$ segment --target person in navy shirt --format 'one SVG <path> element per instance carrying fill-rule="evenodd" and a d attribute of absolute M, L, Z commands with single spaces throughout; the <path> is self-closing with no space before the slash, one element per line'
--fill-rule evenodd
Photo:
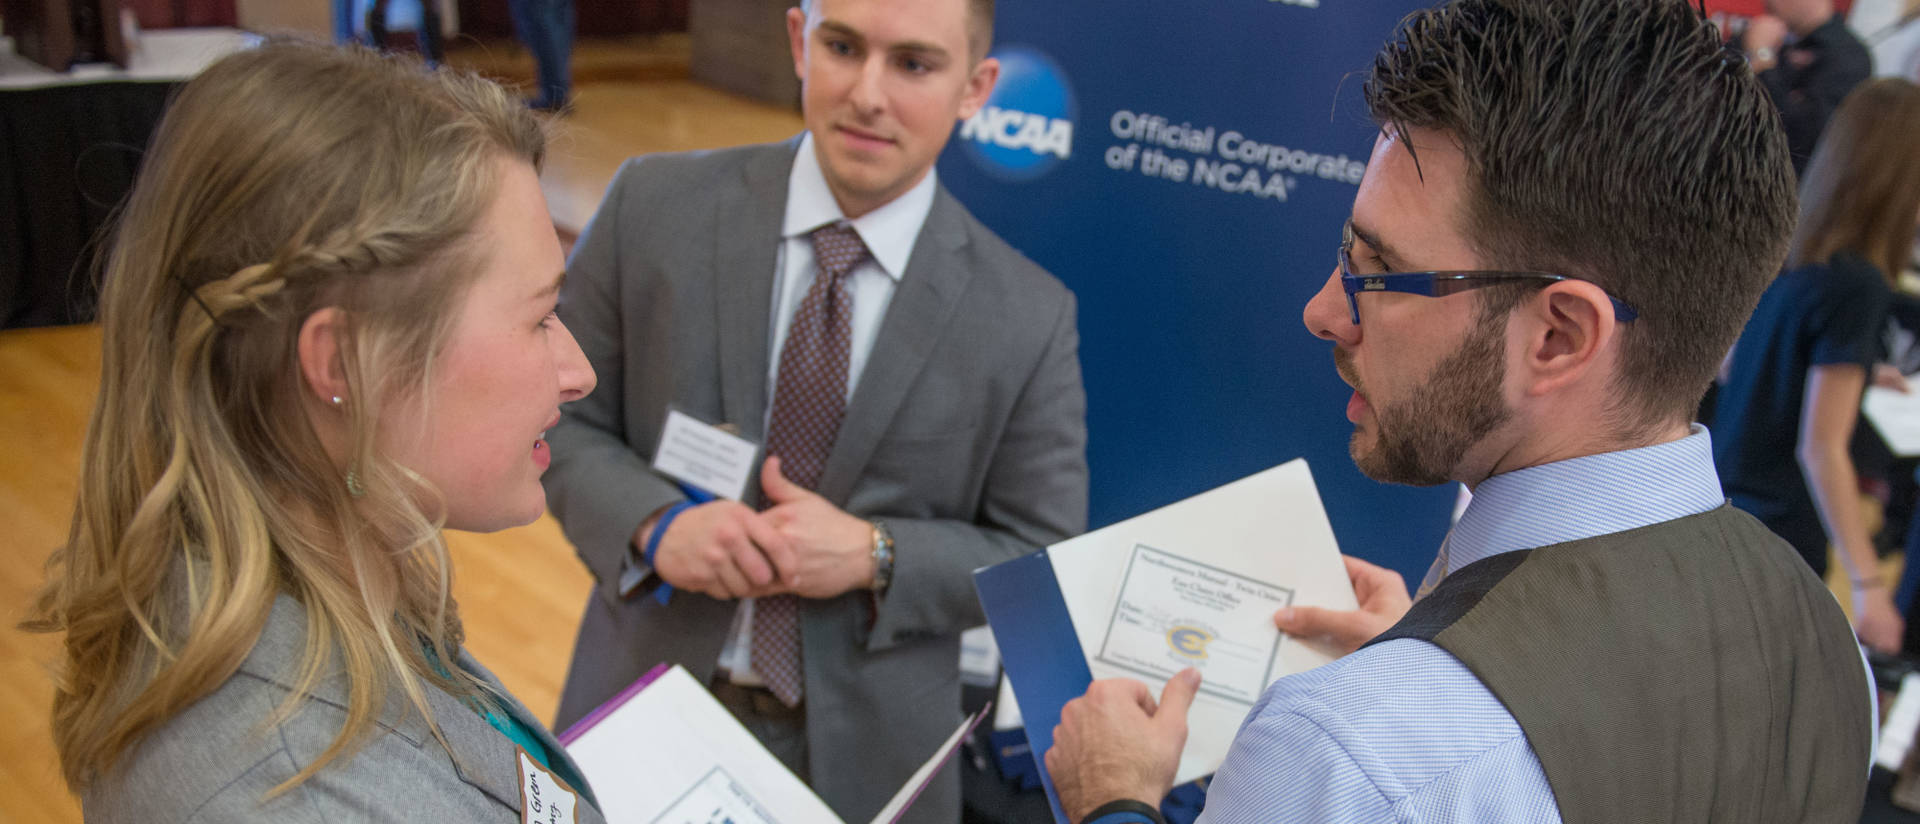
<path fill-rule="evenodd" d="M 1830 544 L 1850 579 L 1857 632 L 1870 647 L 1890 653 L 1899 651 L 1905 624 L 1878 569 L 1877 557 L 1861 504 L 1851 447 L 1864 389 L 1881 359 L 1891 294 L 1891 279 L 1907 262 L 1920 212 L 1920 143 L 1911 138 L 1920 128 L 1920 85 L 1885 77 L 1862 86 L 1841 105 L 1804 178 L 1798 224 L 1785 271 L 1767 289 L 1726 362 L 1711 423 L 1716 434 L 1715 460 L 1732 500 L 1792 544 L 1817 574 L 1826 575 Z"/>

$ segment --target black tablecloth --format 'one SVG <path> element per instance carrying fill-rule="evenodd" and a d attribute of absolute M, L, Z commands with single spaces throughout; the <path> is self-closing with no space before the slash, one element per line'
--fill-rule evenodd
<path fill-rule="evenodd" d="M 176 83 L 147 81 L 107 81 L 26 89 L 0 89 L 0 328 L 78 323 L 92 319 L 97 276 L 96 255 L 104 227 L 130 188 L 144 148 Z"/>

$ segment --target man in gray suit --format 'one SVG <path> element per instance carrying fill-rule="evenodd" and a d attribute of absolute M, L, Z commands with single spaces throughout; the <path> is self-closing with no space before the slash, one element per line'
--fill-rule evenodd
<path fill-rule="evenodd" d="M 549 503 L 600 584 L 587 608 L 556 724 L 565 727 L 660 662 L 684 664 L 844 818 L 869 818 L 958 723 L 957 633 L 982 621 L 969 572 L 1082 531 L 1086 515 L 1084 401 L 1072 294 L 978 223 L 936 181 L 932 166 L 957 122 L 983 105 L 999 73 L 986 55 L 992 17 L 991 0 L 816 0 L 787 14 L 808 132 L 786 143 L 633 159 L 621 169 L 571 261 L 561 311 L 602 379 L 599 393 L 570 407 L 553 433 Z M 764 443 L 770 456 L 750 500 L 705 502 L 648 468 L 669 407 Z M 958 818 L 958 778 L 950 771 L 918 800 L 907 820 L 952 822 Z"/>

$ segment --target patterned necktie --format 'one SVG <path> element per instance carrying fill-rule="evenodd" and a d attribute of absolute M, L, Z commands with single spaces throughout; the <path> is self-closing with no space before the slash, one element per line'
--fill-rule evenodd
<path fill-rule="evenodd" d="M 853 296 L 844 276 L 869 255 L 866 247 L 850 225 L 837 223 L 814 230 L 811 237 L 818 274 L 799 304 L 781 351 L 767 441 L 768 452 L 781 458 L 783 475 L 808 490 L 817 487 L 846 409 Z M 801 699 L 803 680 L 798 597 L 780 594 L 755 600 L 750 651 L 753 669 L 765 680 L 769 689 L 787 706 L 797 706 Z"/>

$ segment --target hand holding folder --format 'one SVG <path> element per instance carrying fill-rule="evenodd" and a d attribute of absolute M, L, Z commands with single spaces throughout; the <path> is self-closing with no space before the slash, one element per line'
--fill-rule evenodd
<path fill-rule="evenodd" d="M 1172 789 L 1174 771 L 1188 735 L 1187 716 L 1202 681 L 1198 670 L 1189 668 L 1168 682 L 1157 701 L 1143 683 L 1129 679 L 1110 679 L 1092 682 L 1086 694 L 1067 703 L 1061 711 L 1062 723 L 1055 731 L 1057 746 L 1048 752 L 1047 765 L 1068 820 L 1081 821 L 1099 805 L 1117 799 L 1131 799 L 1154 805 Z M 1058 756 L 1065 750 L 1089 755 L 1073 764 Z"/>
<path fill-rule="evenodd" d="M 1274 679 L 1328 663 L 1341 652 L 1320 640 L 1284 637 L 1273 624 L 1274 611 L 1292 606 L 1354 611 L 1359 606 L 1306 463 L 1298 459 L 1219 488 L 975 573 L 976 586 L 1025 719 L 1027 735 L 1058 819 L 1069 824 L 1045 760 L 1064 705 L 1086 693 L 1095 678 L 1134 678 L 1156 695 L 1172 677 L 1190 666 L 1202 670 L 1174 783 L 1192 781 L 1217 769 L 1248 710 Z"/>

